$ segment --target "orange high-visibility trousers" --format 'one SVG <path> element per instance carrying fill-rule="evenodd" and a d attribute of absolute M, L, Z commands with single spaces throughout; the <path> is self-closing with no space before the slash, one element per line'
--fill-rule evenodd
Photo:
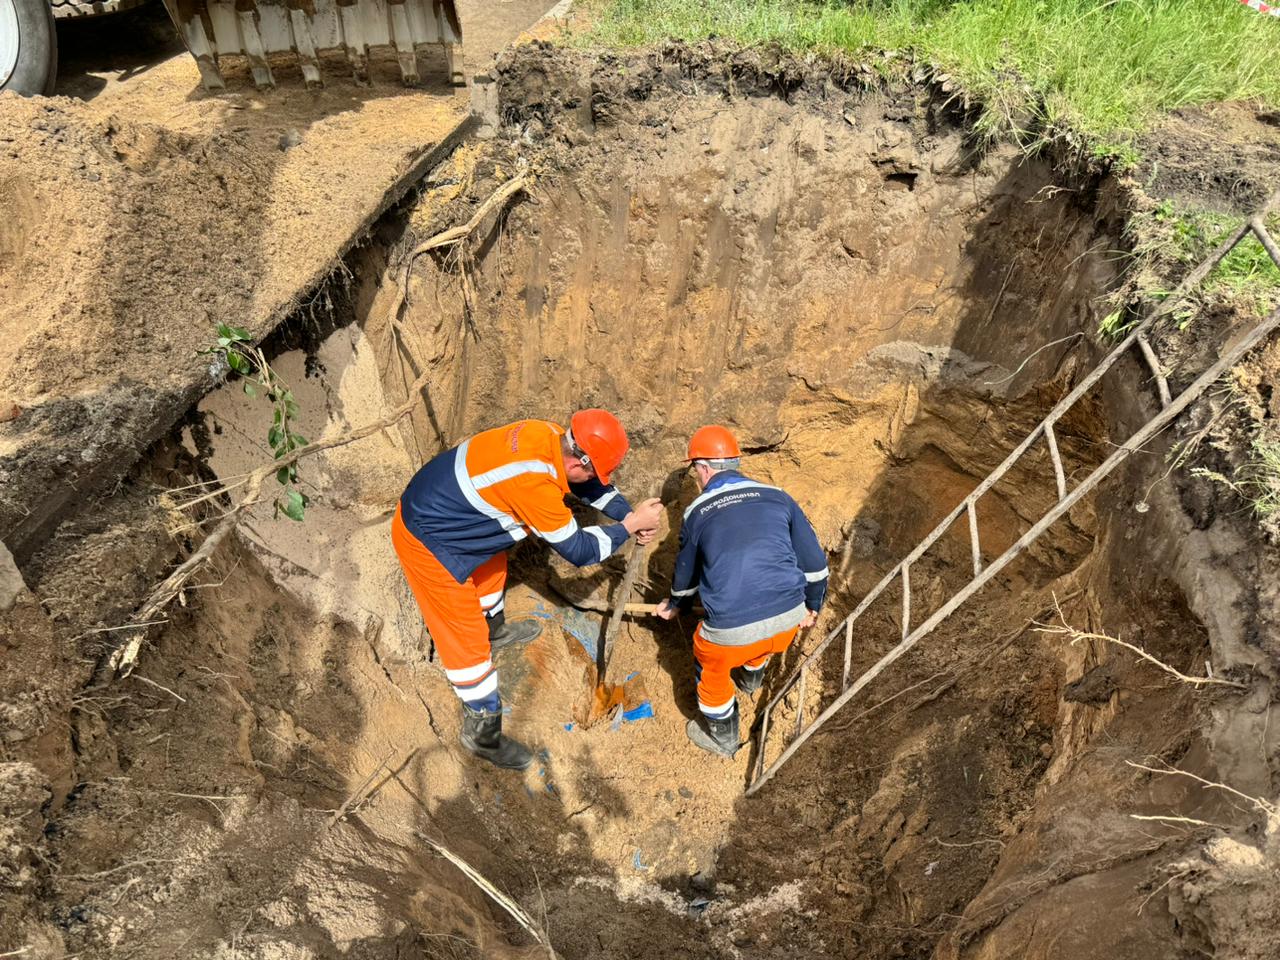
<path fill-rule="evenodd" d="M 503 595 L 507 573 L 507 556 L 503 551 L 479 566 L 467 581 L 459 583 L 427 548 L 405 527 L 398 504 L 391 528 L 392 542 L 448 678 L 459 698 L 474 709 L 496 710 L 500 708 L 496 672 L 491 661 L 490 638 L 486 614 L 495 615 L 503 609 Z"/>
<path fill-rule="evenodd" d="M 731 670 L 738 667 L 754 670 L 764 669 L 771 655 L 784 652 L 792 642 L 799 628 L 794 627 L 752 644 L 741 646 L 732 646 L 716 644 L 704 639 L 700 622 L 694 634 L 693 650 L 696 663 L 698 705 L 702 713 L 711 719 L 723 719 L 731 715 L 735 707 L 735 689 L 730 674 Z"/>

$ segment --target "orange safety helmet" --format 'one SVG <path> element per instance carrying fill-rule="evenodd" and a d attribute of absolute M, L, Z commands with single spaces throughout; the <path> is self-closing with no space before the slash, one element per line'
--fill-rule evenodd
<path fill-rule="evenodd" d="M 699 428 L 690 439 L 687 452 L 686 462 L 703 459 L 708 460 L 723 460 L 740 458 L 741 453 L 738 443 L 732 433 L 722 425 L 709 425 Z"/>
<path fill-rule="evenodd" d="M 619 466 L 629 449 L 629 441 L 621 423 L 614 415 L 602 409 L 585 409 L 573 414 L 570 425 L 573 441 L 578 448 L 586 454 L 597 476 L 602 483 L 608 484 L 613 471 Z"/>

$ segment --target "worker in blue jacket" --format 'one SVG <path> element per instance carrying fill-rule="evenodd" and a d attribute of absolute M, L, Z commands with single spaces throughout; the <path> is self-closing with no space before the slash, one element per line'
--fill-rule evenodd
<path fill-rule="evenodd" d="M 700 595 L 706 614 L 694 632 L 694 650 L 698 704 L 703 722 L 689 720 L 687 734 L 698 747 L 731 758 L 740 745 L 735 687 L 750 695 L 760 688 L 769 656 L 785 651 L 800 630 L 813 625 L 825 599 L 828 579 L 827 559 L 812 527 L 797 503 L 781 489 L 751 480 L 739 472 L 741 449 L 731 432 L 721 425 L 701 427 L 690 440 L 687 455 L 701 492 L 685 512 L 670 598 L 658 607 L 657 614 L 668 621 Z"/>

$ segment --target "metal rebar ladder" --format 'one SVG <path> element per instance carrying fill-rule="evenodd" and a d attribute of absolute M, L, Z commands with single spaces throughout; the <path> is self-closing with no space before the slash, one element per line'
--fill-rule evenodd
<path fill-rule="evenodd" d="M 756 757 L 745 794 L 754 794 L 831 718 L 886 668 L 903 655 L 985 585 L 1129 457 L 1181 414 L 1194 400 L 1280 325 L 1280 307 L 1219 355 L 1219 359 L 1176 397 L 1171 396 L 1166 377 L 1147 333 L 1201 283 L 1238 243 L 1252 232 L 1279 268 L 1280 249 L 1263 225 L 1269 210 L 1280 205 L 1279 193 L 1265 207 L 1233 232 L 1204 262 L 1191 272 L 1160 309 L 1141 322 L 1075 387 L 1045 417 L 1021 443 L 859 602 L 855 609 L 804 657 L 764 708 L 757 728 Z M 1161 410 L 1073 488 L 1069 490 L 1054 426 L 1088 392 L 1126 352 L 1136 347 L 1150 368 L 1157 387 Z M 1045 443 L 1053 466 L 1057 502 L 1007 550 L 984 566 L 976 504 L 1040 439 Z M 911 566 L 961 518 L 961 517 L 966 515 L 972 560 L 972 578 L 924 621 L 913 628 L 911 618 Z M 850 683 L 854 624 L 896 579 L 902 583 L 901 640 L 858 678 Z M 843 667 L 839 694 L 806 725 L 805 679 L 831 643 L 844 634 Z M 796 693 L 794 731 L 780 754 L 766 768 L 772 714 L 795 689 Z"/>

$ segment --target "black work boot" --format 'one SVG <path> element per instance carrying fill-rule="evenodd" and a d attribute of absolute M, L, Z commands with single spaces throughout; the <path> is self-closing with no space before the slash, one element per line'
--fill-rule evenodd
<path fill-rule="evenodd" d="M 501 734 L 502 712 L 474 711 L 463 704 L 463 723 L 460 740 L 469 751 L 501 768 L 520 770 L 527 768 L 532 762 L 533 756 L 530 750 L 521 743 Z"/>
<path fill-rule="evenodd" d="M 745 694 L 750 695 L 755 693 L 762 687 L 765 669 L 751 670 L 743 666 L 730 669 L 730 676 L 736 688 Z"/>
<path fill-rule="evenodd" d="M 688 721 L 686 730 L 689 738 L 695 745 L 709 752 L 728 758 L 732 758 L 740 746 L 739 737 L 739 716 L 736 708 L 729 717 L 722 719 L 711 719 L 704 715 Z"/>
<path fill-rule="evenodd" d="M 491 653 L 513 644 L 526 644 L 537 638 L 542 633 L 542 623 L 531 619 L 520 620 L 513 623 L 507 623 L 503 612 L 488 619 Z"/>

